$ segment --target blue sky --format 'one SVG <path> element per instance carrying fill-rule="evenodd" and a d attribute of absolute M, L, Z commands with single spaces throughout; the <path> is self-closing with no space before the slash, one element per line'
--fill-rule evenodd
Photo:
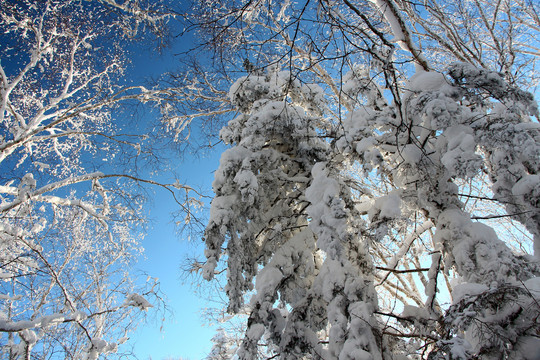
<path fill-rule="evenodd" d="M 142 360 L 151 359 L 156 360 L 165 359 L 169 357 L 195 360 L 204 358 L 212 348 L 210 340 L 214 334 L 215 329 L 208 327 L 201 317 L 201 311 L 209 305 L 205 299 L 198 296 L 194 285 L 189 283 L 189 279 L 184 277 L 180 268 L 182 262 L 186 255 L 195 254 L 202 254 L 203 244 L 199 238 L 189 239 L 178 235 L 171 220 L 171 212 L 175 210 L 173 203 L 168 194 L 158 191 L 150 209 L 150 215 L 153 225 L 143 243 L 145 249 L 146 259 L 136 267 L 161 280 L 161 289 L 168 298 L 167 305 L 175 317 L 166 319 L 161 332 L 159 321 L 150 322 L 140 327 L 138 331 L 131 336 L 131 342 L 135 347 L 135 354 Z M 217 152 L 211 157 L 196 159 L 186 159 L 177 169 L 182 179 L 189 184 L 197 184 L 208 190 L 213 179 L 212 171 L 217 168 L 219 156 Z"/>
<path fill-rule="evenodd" d="M 145 259 L 139 262 L 135 267 L 151 276 L 159 278 L 162 290 L 168 299 L 167 305 L 175 317 L 166 319 L 162 325 L 159 321 L 151 321 L 141 326 L 135 333 L 131 334 L 129 343 L 134 346 L 134 353 L 140 360 L 160 360 L 169 358 L 189 360 L 203 359 L 209 352 L 215 329 L 208 326 L 202 318 L 202 310 L 210 304 L 203 298 L 197 295 L 195 287 L 182 274 L 180 268 L 186 256 L 196 254 L 201 258 L 204 247 L 200 238 L 187 239 L 187 236 L 176 232 L 171 213 L 176 210 L 173 200 L 167 192 L 156 189 L 154 198 L 149 205 L 151 225 L 143 243 L 145 250 Z M 132 66 L 127 75 L 135 83 L 142 81 L 148 76 L 155 77 L 167 71 L 178 69 L 179 57 L 174 55 L 191 48 L 193 44 L 191 37 L 184 36 L 174 39 L 170 49 L 166 49 L 162 54 L 158 54 L 150 48 L 143 52 L 138 46 L 133 53 Z M 213 171 L 217 169 L 221 152 L 219 148 L 207 151 L 201 156 L 190 156 L 186 153 L 184 159 L 178 161 L 175 171 L 184 184 L 203 189 L 207 194 L 211 196 L 211 184 L 213 180 Z M 163 174 L 163 178 L 170 182 L 173 174 Z M 200 216 L 206 215 L 203 211 Z"/>

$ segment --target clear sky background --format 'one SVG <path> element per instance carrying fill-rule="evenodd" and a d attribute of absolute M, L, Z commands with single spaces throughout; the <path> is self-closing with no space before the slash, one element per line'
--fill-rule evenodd
<path fill-rule="evenodd" d="M 145 249 L 145 259 L 139 262 L 135 269 L 146 272 L 150 276 L 160 278 L 161 289 L 168 299 L 167 304 L 174 317 L 168 317 L 162 325 L 159 321 L 151 321 L 147 324 L 143 324 L 136 332 L 131 334 L 129 343 L 134 346 L 134 353 L 141 360 L 183 359 L 195 360 L 204 359 L 211 349 L 211 340 L 216 330 L 208 326 L 202 318 L 202 311 L 210 304 L 195 293 L 195 287 L 183 275 L 180 268 L 186 256 L 193 254 L 203 255 L 204 246 L 200 238 L 190 239 L 176 232 L 171 213 L 177 209 L 173 200 L 167 192 L 157 189 L 149 207 L 151 224 L 143 245 Z M 189 35 L 173 39 L 171 47 L 159 54 L 150 48 L 142 52 L 139 46 L 133 53 L 132 58 L 133 63 L 126 75 L 135 83 L 143 81 L 147 77 L 156 77 L 167 71 L 177 70 L 181 55 L 175 55 L 193 47 L 193 40 Z M 217 148 L 198 156 L 185 155 L 185 159 L 179 159 L 174 170 L 179 176 L 179 180 L 184 184 L 203 189 L 207 194 L 211 196 L 211 184 L 213 180 L 213 171 L 217 169 L 221 151 Z M 170 182 L 173 174 L 163 174 Z M 199 213 L 203 218 L 208 214 Z"/>
<path fill-rule="evenodd" d="M 131 336 L 131 342 L 135 345 L 134 351 L 138 358 L 142 360 L 150 359 L 159 360 L 171 358 L 176 359 L 180 358 L 193 360 L 204 359 L 211 349 L 211 339 L 214 334 L 215 329 L 207 326 L 202 318 L 202 310 L 209 305 L 205 299 L 198 296 L 194 285 L 189 283 L 190 279 L 185 277 L 180 268 L 186 255 L 203 253 L 203 244 L 200 238 L 188 239 L 176 233 L 171 214 L 175 209 L 169 194 L 158 191 L 150 209 L 152 226 L 143 244 L 145 248 L 146 260 L 139 263 L 138 268 L 160 279 L 161 289 L 168 298 L 167 305 L 172 312 L 173 317 L 166 319 L 161 331 L 159 321 L 150 322 L 140 327 L 138 331 Z M 196 159 L 188 159 L 177 169 L 182 179 L 188 184 L 199 184 L 208 190 L 213 179 L 212 171 L 218 166 L 219 153 L 210 158 Z"/>

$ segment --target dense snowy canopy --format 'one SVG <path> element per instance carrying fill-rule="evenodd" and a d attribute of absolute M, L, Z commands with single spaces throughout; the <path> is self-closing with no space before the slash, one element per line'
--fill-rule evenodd
<path fill-rule="evenodd" d="M 209 280 L 226 269 L 228 312 L 247 315 L 245 334 L 237 349 L 225 335 L 218 337 L 211 359 L 231 358 L 334 359 L 500 359 L 534 359 L 540 356 L 539 322 L 540 190 L 540 134 L 538 106 L 532 95 L 519 87 L 536 79 L 531 66 L 539 55 L 522 41 L 538 30 L 534 15 L 538 7 L 528 2 L 502 1 L 495 6 L 483 1 L 425 2 L 423 6 L 395 0 L 346 1 L 228 3 L 221 8 L 202 12 L 197 19 L 224 58 L 241 52 L 246 73 L 230 87 L 228 103 L 237 114 L 221 131 L 220 138 L 231 147 L 223 153 L 213 184 L 215 194 L 205 235 L 206 247 L 203 275 Z M 209 88 L 206 98 L 221 101 L 218 92 Z M 484 20 L 477 25 L 468 23 L 475 14 Z"/>

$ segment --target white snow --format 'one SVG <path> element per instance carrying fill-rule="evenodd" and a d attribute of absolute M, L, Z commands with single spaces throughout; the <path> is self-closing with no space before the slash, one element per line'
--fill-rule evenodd
<path fill-rule="evenodd" d="M 483 293 L 489 290 L 487 286 L 483 284 L 473 283 L 461 283 L 454 287 L 452 293 L 452 303 L 455 304 L 466 298 L 472 297 Z"/>
<path fill-rule="evenodd" d="M 376 199 L 372 208 L 369 213 L 371 218 L 376 215 L 384 219 L 393 219 L 401 217 L 401 200 L 400 191 L 396 190 L 391 192 L 387 196 L 382 196 Z"/>
<path fill-rule="evenodd" d="M 278 284 L 283 278 L 283 274 L 280 270 L 275 267 L 271 266 L 267 266 L 259 272 L 256 280 L 256 284 L 255 288 L 258 293 L 263 294 L 272 294 Z"/>
<path fill-rule="evenodd" d="M 417 164 L 421 160 L 423 153 L 422 155 L 422 150 L 417 145 L 413 144 L 408 144 L 404 146 L 404 147 L 401 151 L 401 155 L 406 163 L 413 165 Z"/>
<path fill-rule="evenodd" d="M 413 92 L 424 91 L 428 91 L 439 90 L 443 86 L 447 84 L 446 80 L 442 74 L 434 71 L 427 72 L 425 71 L 418 71 L 408 80 L 406 87 L 409 90 Z"/>
<path fill-rule="evenodd" d="M 517 196 L 521 196 L 530 194 L 534 190 L 532 189 L 538 188 L 538 192 L 540 193 L 540 175 L 536 174 L 526 175 L 521 179 L 512 187 L 512 191 L 513 195 Z"/>
<path fill-rule="evenodd" d="M 540 277 L 534 277 L 527 280 L 523 283 L 523 285 L 536 299 L 540 299 Z"/>
<path fill-rule="evenodd" d="M 126 305 L 131 306 L 133 306 L 145 311 L 149 308 L 153 307 L 153 305 L 141 295 L 136 293 L 131 293 L 133 294 L 128 295 L 126 299 Z"/>
<path fill-rule="evenodd" d="M 426 308 L 422 307 L 422 308 L 416 306 L 410 305 L 405 305 L 401 314 L 402 317 L 407 318 L 418 319 L 422 319 L 429 320 L 431 317 L 429 312 Z"/>
<path fill-rule="evenodd" d="M 517 346 L 518 352 L 523 356 L 523 360 L 540 360 L 540 338 L 531 336 L 527 336 L 519 339 Z"/>
<path fill-rule="evenodd" d="M 264 325 L 260 324 L 255 324 L 251 326 L 250 326 L 246 335 L 248 339 L 255 341 L 260 339 L 264 333 L 265 330 Z"/>

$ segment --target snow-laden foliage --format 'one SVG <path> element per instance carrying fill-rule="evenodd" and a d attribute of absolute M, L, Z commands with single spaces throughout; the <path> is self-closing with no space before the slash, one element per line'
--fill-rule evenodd
<path fill-rule="evenodd" d="M 243 54 L 235 64 L 248 72 L 230 87 L 229 102 L 239 114 L 219 133 L 230 148 L 224 152 L 214 183 L 215 197 L 205 235 L 206 246 L 204 276 L 209 279 L 226 269 L 229 312 L 248 315 L 243 341 L 236 351 L 237 358 L 332 359 L 537 359 L 540 346 L 539 267 L 539 188 L 540 134 L 538 106 L 531 94 L 517 87 L 530 79 L 530 66 L 538 59 L 521 43 L 523 30 L 535 31 L 534 14 L 521 1 L 503 1 L 498 8 L 458 1 L 465 8 L 474 6 L 483 20 L 471 34 L 471 24 L 459 21 L 444 34 L 442 27 L 421 30 L 423 13 L 442 21 L 464 15 L 448 13 L 453 7 L 443 1 L 417 9 L 404 2 L 391 0 L 355 1 L 344 0 L 298 3 L 265 1 L 244 3 L 230 2 L 228 9 L 201 10 L 201 27 L 213 36 L 219 55 Z M 210 89 L 204 98 L 219 102 L 222 90 Z M 516 50 L 510 57 L 506 49 Z"/>
<path fill-rule="evenodd" d="M 228 282 L 225 290 L 230 299 L 229 311 L 238 312 L 244 305 L 244 295 L 251 290 L 256 290 L 248 303 L 251 309 L 245 341 L 237 354 L 243 359 L 255 358 L 258 350 L 257 344 L 263 335 L 284 351 L 283 358 L 295 359 L 308 352 L 316 356 L 328 352 L 337 357 L 344 353 L 367 354 L 377 351 L 380 337 L 370 326 L 377 326 L 372 312 L 377 308 L 376 294 L 373 287 L 372 266 L 365 243 L 360 239 L 359 217 L 347 188 L 340 180 L 334 163 L 329 156 L 329 147 L 315 130 L 323 107 L 321 89 L 292 80 L 288 71 L 269 70 L 266 74 L 251 74 L 238 80 L 230 91 L 231 100 L 243 112 L 223 129 L 220 135 L 224 141 L 233 146 L 223 154 L 213 185 L 216 195 L 212 203 L 210 222 L 205 232 L 207 261 L 203 269 L 205 278 L 212 278 L 223 247 L 226 246 Z M 328 350 L 324 350 L 319 341 L 320 333 L 326 331 L 327 320 L 331 323 Z M 353 325 L 356 331 L 347 331 Z"/>
<path fill-rule="evenodd" d="M 498 74 L 476 68 L 467 64 L 453 64 L 448 71 L 448 76 L 433 72 L 419 72 L 406 84 L 403 102 L 407 115 L 406 122 L 401 121 L 395 107 L 390 104 L 383 111 L 352 112 L 344 127 L 344 135 L 338 142 L 338 147 L 360 159 L 365 172 L 377 169 L 381 181 L 391 177 L 394 190 L 383 199 L 391 205 L 381 205 L 378 198 L 374 204 L 377 209 L 370 214 L 373 227 L 383 218 L 384 236 L 393 229 L 388 220 L 420 213 L 435 226 L 433 238 L 434 249 L 441 254 L 434 254 L 426 285 L 425 315 L 408 311 L 404 317 L 410 320 L 416 317 L 441 321 L 447 337 L 438 341 L 433 356 L 453 351 L 451 344 L 462 344 L 451 336 L 465 336 L 472 354 L 514 354 L 515 348 L 523 339 L 534 335 L 538 328 L 537 294 L 531 293 L 525 283 L 538 275 L 538 260 L 530 256 L 517 256 L 498 237 L 496 231 L 487 225 L 473 221 L 460 199 L 459 180 L 473 179 L 484 171 L 490 177 L 494 198 L 506 205 L 507 214 L 524 224 L 533 236 L 534 248 L 538 246 L 536 185 L 521 186 L 522 181 L 529 183 L 529 177 L 535 178 L 538 170 L 540 135 L 538 122 L 531 122 L 531 115 L 538 116 L 538 109 L 530 94 L 509 87 Z M 459 297 L 453 293 L 454 303 L 444 314 L 435 300 L 440 267 L 454 270 L 461 284 L 474 285 L 481 292 L 462 293 Z M 436 332 L 437 321 L 422 331 Z M 391 200 L 391 194 L 399 194 L 399 201 Z M 493 300 L 501 295 L 504 300 Z M 507 343 L 515 344 L 508 350 Z M 390 206 L 393 212 L 384 211 Z"/>

